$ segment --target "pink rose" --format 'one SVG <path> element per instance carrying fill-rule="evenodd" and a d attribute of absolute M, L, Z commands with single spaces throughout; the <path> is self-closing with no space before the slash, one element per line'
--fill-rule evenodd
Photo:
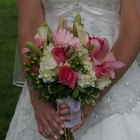
<path fill-rule="evenodd" d="M 66 62 L 67 58 L 64 53 L 64 49 L 62 48 L 54 47 L 56 48 L 53 48 L 51 52 L 57 64 L 64 63 Z"/>
<path fill-rule="evenodd" d="M 41 49 L 44 47 L 44 39 L 42 38 L 37 34 L 34 38 L 35 38 L 36 45 Z"/>
<path fill-rule="evenodd" d="M 76 72 L 71 69 L 69 69 L 71 68 L 65 65 L 61 67 L 59 67 L 58 76 L 59 74 L 59 83 L 66 85 L 67 85 L 71 88 L 74 89 L 77 81 L 78 76 L 77 72 Z"/>
<path fill-rule="evenodd" d="M 22 54 L 27 54 L 31 51 L 27 48 L 23 48 L 22 50 Z"/>

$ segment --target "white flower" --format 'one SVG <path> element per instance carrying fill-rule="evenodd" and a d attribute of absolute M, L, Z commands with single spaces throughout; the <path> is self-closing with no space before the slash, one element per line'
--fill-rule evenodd
<path fill-rule="evenodd" d="M 78 77 L 78 85 L 84 88 L 89 87 L 95 87 L 95 83 L 96 79 L 97 79 L 94 71 L 93 70 L 93 65 L 92 67 L 93 64 L 90 57 L 89 58 L 88 54 L 84 54 L 86 55 L 81 56 L 82 61 L 84 65 L 84 69 L 88 71 L 87 72 L 86 74 L 82 74 L 80 73 Z"/>
<path fill-rule="evenodd" d="M 46 56 L 44 56 L 41 58 L 40 65 L 41 70 L 42 68 L 45 69 L 43 68 L 50 70 L 48 69 L 53 69 L 57 67 L 57 64 L 53 57 L 51 53 L 50 53 Z"/>
<path fill-rule="evenodd" d="M 46 40 L 47 40 L 47 36 L 49 29 L 47 24 L 45 24 L 39 28 L 38 31 L 38 35 L 42 38 Z"/>
<path fill-rule="evenodd" d="M 83 62 L 84 66 L 84 68 L 90 72 L 91 71 L 93 71 L 93 64 L 90 57 L 87 55 L 89 54 L 85 55 L 84 54 L 84 58 L 82 62 Z"/>
<path fill-rule="evenodd" d="M 46 83 L 54 82 L 55 80 L 54 81 L 53 77 L 56 76 L 56 70 L 55 69 L 53 70 L 47 70 L 43 69 L 41 70 L 42 69 L 40 69 L 39 73 L 40 71 L 39 78 L 44 79 L 42 80 Z"/>
<path fill-rule="evenodd" d="M 97 88 L 100 88 L 98 89 L 102 90 L 106 87 L 109 86 L 110 82 L 111 84 L 111 80 L 107 77 L 104 77 L 100 78 L 96 80 L 96 84 Z"/>
<path fill-rule="evenodd" d="M 82 88 L 91 87 L 95 87 L 95 83 L 96 77 L 94 72 L 92 70 L 90 73 L 86 74 L 79 74 L 78 77 L 78 85 L 82 87 Z"/>
<path fill-rule="evenodd" d="M 49 46 L 45 46 L 43 50 L 43 56 L 45 56 L 49 54 L 50 52 L 51 54 L 51 50 L 55 47 L 53 44 L 49 44 Z"/>
<path fill-rule="evenodd" d="M 44 82 L 52 82 L 54 81 L 53 77 L 56 76 L 56 70 L 57 64 L 53 57 L 53 54 L 52 56 L 51 51 L 54 46 L 51 44 L 50 45 L 45 47 L 43 51 L 44 51 L 43 54 L 43 56 L 40 60 L 40 67 L 39 71 L 40 75 L 39 73 L 39 78 L 42 78 Z"/>
<path fill-rule="evenodd" d="M 81 56 L 87 54 L 88 54 L 88 50 L 82 46 L 81 47 L 79 51 L 79 56 Z"/>

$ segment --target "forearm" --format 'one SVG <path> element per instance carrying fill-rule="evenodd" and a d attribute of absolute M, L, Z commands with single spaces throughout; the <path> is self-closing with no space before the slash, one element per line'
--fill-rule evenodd
<path fill-rule="evenodd" d="M 20 56 L 20 58 L 23 70 L 25 74 L 26 75 L 23 63 L 27 61 L 25 57 L 21 52 L 22 48 L 26 47 L 26 41 L 29 40 L 33 42 L 34 42 L 33 36 L 35 35 L 33 34 L 32 33 L 33 32 L 30 32 L 30 29 L 29 31 L 30 33 L 27 34 L 28 33 L 23 33 L 19 31 L 19 35 L 18 46 L 20 54 L 19 52 Z M 38 96 L 38 92 L 37 91 L 30 88 L 31 87 L 29 81 L 27 81 L 27 82 L 29 89 L 30 96 L 33 107 L 37 104 Z"/>
<path fill-rule="evenodd" d="M 21 63 L 24 70 L 24 68 L 23 63 L 27 61 L 25 57 L 21 52 L 22 48 L 25 48 L 26 46 L 26 41 L 29 41 L 34 42 L 34 37 L 36 33 L 38 28 L 42 25 L 44 21 L 44 17 L 42 5 L 40 0 L 27 0 L 21 1 L 23 0 L 17 0 L 17 4 L 18 20 L 18 45 L 20 57 Z M 35 90 L 30 89 L 30 84 L 28 80 L 29 92 L 30 90 L 31 99 L 33 106 L 37 103 L 38 99 L 38 92 Z M 36 10 L 37 9 L 39 10 Z M 25 70 L 24 71 L 25 73 Z"/>
<path fill-rule="evenodd" d="M 35 111 L 36 107 L 40 101 L 38 98 L 39 93 L 38 92 L 38 91 L 32 88 L 31 87 L 29 82 L 28 80 L 28 84 L 30 96 L 31 102 L 34 109 Z"/>
<path fill-rule="evenodd" d="M 126 66 L 120 69 L 116 70 L 116 78 L 112 80 L 112 84 L 116 83 L 124 74 L 128 69 L 134 61 L 138 54 L 140 50 L 140 32 L 139 34 L 133 35 L 134 34 L 130 35 L 125 35 L 120 36 L 114 45 L 112 49 L 112 52 L 113 50 L 115 56 L 118 61 L 122 61 Z"/>
<path fill-rule="evenodd" d="M 100 99 L 99 100 L 104 96 L 107 92 L 117 81 L 121 79 L 121 78 L 131 65 L 135 59 L 140 50 L 140 16 L 137 9 L 135 2 L 135 0 L 122 0 L 122 3 L 120 15 L 120 28 L 118 40 L 117 40 L 112 49 L 112 50 L 114 53 L 117 60 L 124 62 L 126 66 L 122 68 L 115 71 L 116 73 L 116 75 L 115 79 L 112 80 L 112 82 L 109 87 L 104 90 L 102 95 Z"/>

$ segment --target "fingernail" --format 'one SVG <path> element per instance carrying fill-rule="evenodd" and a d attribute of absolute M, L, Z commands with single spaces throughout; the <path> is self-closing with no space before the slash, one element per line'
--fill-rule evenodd
<path fill-rule="evenodd" d="M 55 139 L 58 139 L 58 136 L 54 136 Z"/>
<path fill-rule="evenodd" d="M 60 132 L 63 136 L 64 132 L 61 130 L 60 131 Z"/>
<path fill-rule="evenodd" d="M 64 117 L 60 117 L 61 120 L 64 120 Z"/>
<path fill-rule="evenodd" d="M 64 128 L 64 126 L 65 125 L 61 124 L 61 127 Z"/>

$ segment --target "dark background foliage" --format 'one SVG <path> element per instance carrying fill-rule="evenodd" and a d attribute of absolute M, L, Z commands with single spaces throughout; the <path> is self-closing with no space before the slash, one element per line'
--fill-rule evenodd
<path fill-rule="evenodd" d="M 12 83 L 13 73 L 14 59 L 17 41 L 17 25 L 16 6 L 16 1 L 14 0 L 0 0 L 0 140 L 4 140 L 11 120 L 14 113 L 17 101 L 21 91 L 21 88 L 19 88 L 15 86 L 14 87 Z"/>

